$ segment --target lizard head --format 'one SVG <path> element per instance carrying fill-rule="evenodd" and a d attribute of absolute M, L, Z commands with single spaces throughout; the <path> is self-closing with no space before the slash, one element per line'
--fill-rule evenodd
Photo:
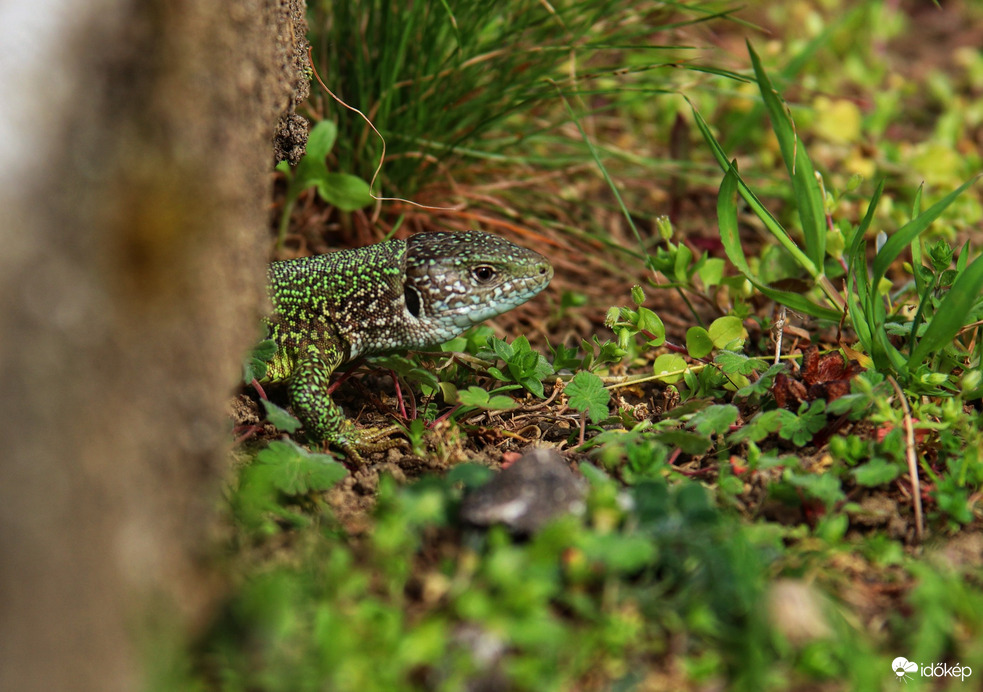
<path fill-rule="evenodd" d="M 523 304 L 543 290 L 553 277 L 553 268 L 544 256 L 494 235 L 475 231 L 458 233 L 440 232 L 418 234 L 407 239 L 406 265 L 404 289 L 407 311 L 424 325 L 440 341 L 449 340 L 471 327 Z"/>

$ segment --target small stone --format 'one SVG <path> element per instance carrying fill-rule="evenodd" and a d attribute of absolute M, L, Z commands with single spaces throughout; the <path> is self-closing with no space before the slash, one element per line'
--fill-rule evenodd
<path fill-rule="evenodd" d="M 780 579 L 771 584 L 766 600 L 770 619 L 776 630 L 794 645 L 799 646 L 821 639 L 828 639 L 834 635 L 825 611 L 827 607 L 820 593 L 813 587 L 805 582 L 791 579 Z"/>
<path fill-rule="evenodd" d="M 565 514 L 578 514 L 585 511 L 586 484 L 567 465 L 556 451 L 541 448 L 528 451 L 519 460 L 497 474 L 486 484 L 468 494 L 462 501 L 460 515 L 463 521 L 477 526 L 504 525 L 513 533 L 527 535 L 535 532 L 551 520 Z"/>

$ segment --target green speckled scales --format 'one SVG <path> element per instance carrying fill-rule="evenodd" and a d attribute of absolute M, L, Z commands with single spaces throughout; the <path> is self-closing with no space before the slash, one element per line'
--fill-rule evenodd
<path fill-rule="evenodd" d="M 327 394 L 330 375 L 338 366 L 355 357 L 436 345 L 455 337 L 472 326 L 526 302 L 548 285 L 553 273 L 549 262 L 542 256 L 496 236 L 479 232 L 452 233 L 436 232 L 335 253 L 273 263 L 269 270 L 269 292 L 274 311 L 267 320 L 268 335 L 278 346 L 268 369 L 267 380 L 286 381 L 291 402 L 308 435 L 342 448 L 356 459 L 358 449 L 378 448 L 379 444 L 368 444 Z"/>

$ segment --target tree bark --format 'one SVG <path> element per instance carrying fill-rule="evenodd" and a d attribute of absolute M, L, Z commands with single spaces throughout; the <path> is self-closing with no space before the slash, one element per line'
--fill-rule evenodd
<path fill-rule="evenodd" d="M 126 690 L 141 687 L 156 655 L 145 646 L 167 630 L 178 634 L 206 619 L 217 588 L 206 567 L 229 431 L 225 406 L 238 377 L 242 355 L 260 331 L 270 194 L 270 167 L 275 157 L 297 159 L 307 135 L 293 108 L 307 93 L 304 0 L 41 0 L 22 9 L 1 1 L 0 92 L 17 97 L 0 99 L 0 416 L 4 431 L 0 458 L 0 690 Z"/>

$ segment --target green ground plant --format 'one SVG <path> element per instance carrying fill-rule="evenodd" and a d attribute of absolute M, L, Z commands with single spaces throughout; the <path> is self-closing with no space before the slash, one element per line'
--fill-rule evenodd
<path fill-rule="evenodd" d="M 368 183 L 356 176 L 345 173 L 328 171 L 326 160 L 337 140 L 337 126 L 332 121 L 322 120 L 311 128 L 305 154 L 296 167 L 292 168 L 284 161 L 276 169 L 286 176 L 287 184 L 278 232 L 277 249 L 282 248 L 291 219 L 291 214 L 298 198 L 307 188 L 316 188 L 319 198 L 343 212 L 350 212 L 371 205 L 373 201 Z"/>
<path fill-rule="evenodd" d="M 638 679 L 632 663 L 651 655 L 650 646 L 670 634 L 687 638 L 686 657 L 698 677 L 715 675 L 718 664 L 732 669 L 744 689 L 754 689 L 765 678 L 764 657 L 771 644 L 755 603 L 762 585 L 755 547 L 775 539 L 756 535 L 727 520 L 699 484 L 649 481 L 633 488 L 628 496 L 594 467 L 584 469 L 593 486 L 585 518 L 568 517 L 521 545 L 502 531 L 462 533 L 455 523 L 462 481 L 486 469 L 464 465 L 442 478 L 430 478 L 401 489 L 388 481 L 380 485 L 374 530 L 362 543 L 349 545 L 333 539 L 332 527 L 312 525 L 293 552 L 298 563 L 262 571 L 250 579 L 209 638 L 209 653 L 203 675 L 228 690 L 299 690 L 326 687 L 338 690 L 460 689 L 474 681 L 500 675 L 516 689 L 566 689 L 595 667 L 627 685 Z M 460 547 L 445 559 L 419 561 L 422 544 L 438 534 L 443 543 Z M 489 660 L 468 643 L 483 636 L 486 646 L 507 646 L 510 655 Z M 268 535 L 269 526 L 242 522 L 238 539 L 249 543 Z"/>
<path fill-rule="evenodd" d="M 413 458 L 446 461 L 440 473 L 398 484 L 391 475 L 353 468 L 289 440 L 298 422 L 270 401 L 259 405 L 278 432 L 243 450 L 228 492 L 228 557 L 235 586 L 220 618 L 189 657 L 180 689 L 265 690 L 460 690 L 479 680 L 518 690 L 611 689 L 896 690 L 892 659 L 959 662 L 983 673 L 983 582 L 978 548 L 983 481 L 982 266 L 978 245 L 958 236 L 976 215 L 978 154 L 951 159 L 956 132 L 976 116 L 958 97 L 914 151 L 878 139 L 876 157 L 890 173 L 864 198 L 865 181 L 830 166 L 826 142 L 853 148 L 860 126 L 837 129 L 822 119 L 850 122 L 859 114 L 836 95 L 847 87 L 877 92 L 862 120 L 864 131 L 880 135 L 901 118 L 904 87 L 888 88 L 889 72 L 870 45 L 858 46 L 854 33 L 875 20 L 878 41 L 903 32 L 897 21 L 883 21 L 883 3 L 861 2 L 805 37 L 794 26 L 770 70 L 748 43 L 751 71 L 705 70 L 723 77 L 720 92 L 696 81 L 687 92 L 701 170 L 725 172 L 706 211 L 716 210 L 720 252 L 703 250 L 666 219 L 635 214 L 614 166 L 649 161 L 610 144 L 597 113 L 634 114 L 644 98 L 617 99 L 618 85 L 557 76 L 558 66 L 599 61 L 605 81 L 615 76 L 601 55 L 615 46 L 635 74 L 653 76 L 643 98 L 670 87 L 638 45 L 645 36 L 625 3 L 521 3 L 507 12 L 475 3 L 415 3 L 408 9 L 369 1 L 318 5 L 312 13 L 316 63 L 341 98 L 369 114 L 388 144 L 385 186 L 405 192 L 422 184 L 436 162 L 453 158 L 551 168 L 569 163 L 569 136 L 548 163 L 539 148 L 559 140 L 543 119 L 552 107 L 569 119 L 610 195 L 597 195 L 597 208 L 621 210 L 638 243 L 629 253 L 656 278 L 644 287 L 624 285 L 625 303 L 608 309 L 604 330 L 567 337 L 496 339 L 487 327 L 471 331 L 435 353 L 379 358 L 370 365 L 391 372 L 402 398 L 389 411 L 404 427 Z M 565 516 L 530 538 L 465 527 L 457 515 L 463 495 L 493 475 L 484 463 L 506 445 L 492 416 L 536 420 L 546 444 L 561 448 L 590 485 L 583 516 Z M 370 178 L 381 152 L 363 120 L 338 118 L 337 129 L 320 124 L 315 160 L 292 172 L 286 196 L 293 199 L 334 169 Z M 793 353 L 775 352 L 771 306 L 784 307 L 808 333 Z M 802 378 L 810 338 L 837 379 L 837 395 Z M 953 165 L 920 190 L 907 165 L 931 160 L 930 151 Z M 331 503 L 360 487 L 376 504 L 353 519 Z M 551 321 L 581 309 L 588 297 L 568 291 L 556 303 Z M 815 69 L 816 57 L 833 46 L 847 47 L 842 69 Z M 745 101 L 735 117 L 701 117 L 737 94 Z M 685 327 L 654 306 L 656 293 L 672 294 Z M 263 346 L 246 363 L 244 380 L 263 379 Z M 956 85 L 938 77 L 927 98 L 943 105 Z M 807 393 L 779 406 L 776 393 L 791 379 Z M 795 80 L 816 86 L 828 104 L 802 88 L 794 101 L 782 98 Z M 967 81 L 980 80 L 983 63 L 967 58 Z M 754 150 L 739 171 L 730 151 Z M 534 141 L 525 154 L 508 154 L 513 143 Z M 726 13 L 693 5 L 702 19 Z M 599 23 L 611 30 L 602 40 L 588 29 Z M 449 75 L 452 88 L 435 89 L 436 77 Z"/>
<path fill-rule="evenodd" d="M 884 188 L 881 182 L 870 201 L 864 219 L 854 227 L 837 223 L 826 213 L 825 188 L 796 132 L 786 107 L 769 80 L 754 50 L 748 46 L 760 91 L 789 172 L 803 241 L 799 244 L 758 199 L 744 181 L 698 112 L 693 110 L 697 125 L 726 174 L 720 189 L 718 208 L 721 238 L 729 259 L 761 293 L 796 311 L 816 317 L 838 321 L 848 316 L 862 348 L 879 369 L 909 381 L 929 354 L 949 345 L 958 332 L 981 316 L 978 299 L 983 283 L 983 257 L 968 263 L 969 247 L 967 243 L 952 275 L 947 276 L 946 296 L 933 307 L 928 293 L 940 288 L 931 269 L 922 266 L 922 237 L 934 220 L 977 179 L 968 181 L 891 234 L 879 248 L 872 264 L 868 269 L 865 239 Z M 737 192 L 824 296 L 826 305 L 801 294 L 776 289 L 763 282 L 746 261 L 738 231 L 736 197 Z M 889 328 L 899 323 L 887 315 L 881 286 L 886 272 L 904 249 L 910 249 L 916 269 L 913 273 L 919 300 L 917 313 L 909 326 L 908 351 L 906 355 L 889 341 Z M 832 284 L 826 275 L 827 255 L 827 236 L 836 233 L 844 239 L 848 288 L 846 298 Z M 948 270 L 952 257 L 951 249 L 932 258 L 936 273 Z M 938 367 L 922 369 L 919 381 L 937 378 Z"/>

